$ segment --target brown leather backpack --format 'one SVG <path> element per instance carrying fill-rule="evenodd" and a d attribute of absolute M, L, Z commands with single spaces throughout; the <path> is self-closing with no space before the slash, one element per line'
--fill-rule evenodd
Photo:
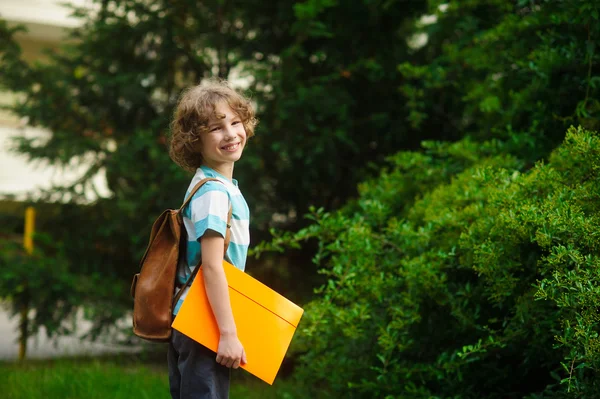
<path fill-rule="evenodd" d="M 167 342 L 171 335 L 172 312 L 175 305 L 184 291 L 189 285 L 200 268 L 196 267 L 190 277 L 173 299 L 175 290 L 177 269 L 180 258 L 186 255 L 181 253 L 181 249 L 186 247 L 180 244 L 187 239 L 182 217 L 182 211 L 200 187 L 209 181 L 220 181 L 214 178 L 205 178 L 196 185 L 178 210 L 167 209 L 157 218 L 152 227 L 148 246 L 140 263 L 140 273 L 134 275 L 131 287 L 131 294 L 134 299 L 133 322 L 133 328 L 134 334 L 144 339 L 157 342 Z M 225 240 L 225 251 L 226 253 L 230 238 L 231 207 L 228 216 Z"/>

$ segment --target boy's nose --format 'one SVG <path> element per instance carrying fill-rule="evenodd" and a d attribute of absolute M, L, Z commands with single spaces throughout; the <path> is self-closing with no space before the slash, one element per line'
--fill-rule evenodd
<path fill-rule="evenodd" d="M 225 136 L 227 139 L 231 139 L 235 137 L 235 133 L 233 129 L 231 127 L 227 127 L 225 130 Z"/>

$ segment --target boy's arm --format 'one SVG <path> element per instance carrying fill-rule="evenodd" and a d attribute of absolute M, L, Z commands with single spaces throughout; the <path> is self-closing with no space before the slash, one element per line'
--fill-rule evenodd
<path fill-rule="evenodd" d="M 242 345 L 237 336 L 237 331 L 231 308 L 227 281 L 223 267 L 224 239 L 220 234 L 212 230 L 207 230 L 201 239 L 202 266 L 207 296 L 218 325 L 220 333 L 220 337 L 216 360 L 219 363 L 228 367 L 238 368 L 240 364 L 246 364 L 245 352 Z"/>

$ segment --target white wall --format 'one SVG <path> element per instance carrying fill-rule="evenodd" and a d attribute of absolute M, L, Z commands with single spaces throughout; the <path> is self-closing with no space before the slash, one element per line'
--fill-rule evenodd
<path fill-rule="evenodd" d="M 23 23 L 31 23 L 56 27 L 75 27 L 80 24 L 79 20 L 69 17 L 70 11 L 67 7 L 65 7 L 60 3 L 69 3 L 76 6 L 84 6 L 92 4 L 90 0 L 0 0 L 0 16 L 9 21 Z M 46 40 L 58 39 L 49 37 Z"/>
<path fill-rule="evenodd" d="M 41 129 L 0 126 L 0 197 L 7 196 L 13 196 L 17 199 L 25 199 L 29 193 L 35 198 L 40 189 L 49 188 L 53 185 L 73 182 L 84 173 L 86 167 L 79 167 L 74 165 L 64 168 L 53 167 L 42 161 L 30 162 L 23 156 L 9 151 L 10 147 L 11 137 L 17 135 L 22 135 L 29 138 L 47 139 L 49 134 Z M 101 197 L 106 197 L 110 195 L 103 171 L 94 176 L 93 183 Z M 85 195 L 91 202 L 96 197 L 93 192 L 89 192 Z"/>
<path fill-rule="evenodd" d="M 55 184 L 64 184 L 73 181 L 83 173 L 85 168 L 73 166 L 61 169 L 49 165 L 43 162 L 30 162 L 23 156 L 10 152 L 10 137 L 17 135 L 22 135 L 44 139 L 50 134 L 44 130 L 28 127 L 11 114 L 0 111 L 0 196 L 13 196 L 17 199 L 24 199 L 28 194 L 34 196 L 43 188 L 48 188 Z M 18 40 L 23 47 L 25 59 L 29 61 L 43 59 L 42 48 L 47 47 L 57 47 L 64 38 L 67 30 L 80 24 L 80 21 L 69 17 L 70 10 L 60 4 L 68 1 L 60 0 L 0 0 L 0 17 L 7 20 L 12 24 L 23 23 L 28 29 L 28 33 L 18 36 Z M 99 173 L 94 179 L 94 183 L 101 196 L 110 196 L 103 173 Z M 10 104 L 16 98 L 10 93 L 0 92 L 0 104 Z M 79 6 L 91 5 L 91 0 L 72 0 L 67 2 Z M 96 197 L 92 192 L 86 195 L 91 201 Z"/>

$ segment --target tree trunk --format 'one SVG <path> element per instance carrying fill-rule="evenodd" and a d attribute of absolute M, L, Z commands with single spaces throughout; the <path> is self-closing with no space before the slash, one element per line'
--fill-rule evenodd
<path fill-rule="evenodd" d="M 28 329 L 29 321 L 28 317 L 29 309 L 29 290 L 27 284 L 26 284 L 22 295 L 20 299 L 20 311 L 19 334 L 19 361 L 23 361 L 25 359 L 27 351 Z"/>

